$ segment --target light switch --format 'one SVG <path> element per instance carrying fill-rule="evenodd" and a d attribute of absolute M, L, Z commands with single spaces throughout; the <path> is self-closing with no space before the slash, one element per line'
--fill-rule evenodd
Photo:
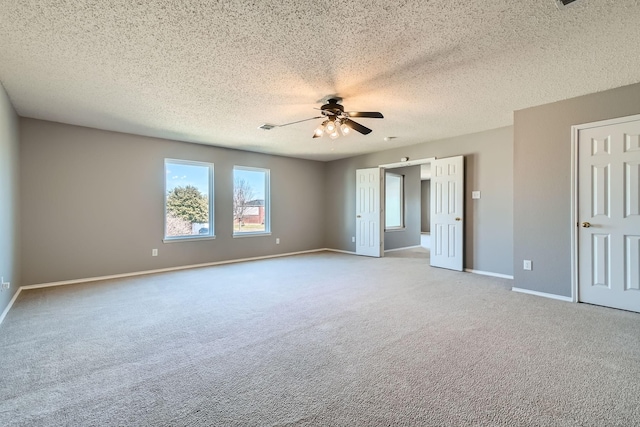
<path fill-rule="evenodd" d="M 479 191 L 472 191 L 472 199 L 480 199 L 481 197 L 481 192 Z"/>

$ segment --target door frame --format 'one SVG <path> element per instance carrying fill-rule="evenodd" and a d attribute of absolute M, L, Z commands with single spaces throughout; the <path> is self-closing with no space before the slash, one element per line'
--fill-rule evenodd
<path fill-rule="evenodd" d="M 414 166 L 425 164 L 429 164 L 436 160 L 436 157 L 430 157 L 428 158 L 423 158 L 392 163 L 377 165 L 381 170 L 381 174 L 384 174 L 386 170 L 391 170 L 391 169 Z M 385 185 L 381 185 L 380 193 L 381 199 L 381 203 L 384 204 L 386 196 L 385 191 L 386 190 Z M 384 236 L 385 229 L 384 224 L 386 220 L 386 211 L 385 209 L 384 214 L 381 218 L 382 224 L 382 233 Z M 381 251 L 384 253 L 384 246 Z M 433 206 L 432 208 L 430 204 L 430 209 L 433 210 Z"/>
<path fill-rule="evenodd" d="M 591 128 L 613 125 L 627 122 L 640 120 L 640 114 L 634 115 L 576 125 L 571 126 L 571 171 L 570 175 L 571 183 L 571 213 L 570 217 L 571 235 L 571 301 L 575 303 L 579 302 L 579 277 L 578 238 L 578 223 L 579 219 L 578 214 L 579 203 L 578 194 L 578 155 L 579 131 Z"/>
<path fill-rule="evenodd" d="M 378 167 L 385 169 L 390 169 L 418 165 L 427 164 L 432 162 L 438 158 L 434 157 L 431 157 L 429 158 L 424 158 L 413 160 L 409 160 L 402 162 L 398 162 L 378 165 Z"/>

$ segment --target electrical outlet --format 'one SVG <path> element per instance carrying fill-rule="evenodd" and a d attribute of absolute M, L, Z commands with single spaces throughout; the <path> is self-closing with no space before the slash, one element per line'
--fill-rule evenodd
<path fill-rule="evenodd" d="M 472 199 L 480 199 L 481 197 L 481 192 L 479 191 L 472 191 Z"/>
<path fill-rule="evenodd" d="M 356 239 L 353 235 L 352 237 L 352 242 L 355 243 L 356 241 Z"/>
<path fill-rule="evenodd" d="M 278 238 L 276 238 L 276 244 L 280 244 L 280 239 Z"/>
<path fill-rule="evenodd" d="M 3 290 L 8 290 L 10 287 L 10 282 L 5 282 L 3 276 L 0 280 L 1 285 L 0 290 L 5 291 Z"/>
<path fill-rule="evenodd" d="M 152 256 L 158 256 L 158 249 L 152 249 Z"/>
<path fill-rule="evenodd" d="M 530 260 L 524 260 L 523 263 L 523 269 L 526 270 L 532 270 L 532 261 Z"/>

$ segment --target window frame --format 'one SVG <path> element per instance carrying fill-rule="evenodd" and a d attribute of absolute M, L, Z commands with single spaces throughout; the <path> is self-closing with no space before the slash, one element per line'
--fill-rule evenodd
<path fill-rule="evenodd" d="M 163 207 L 163 243 L 180 242 L 198 240 L 208 240 L 216 238 L 215 232 L 214 189 L 214 164 L 209 162 L 195 161 L 182 159 L 164 158 L 164 186 Z M 167 166 L 170 164 L 185 165 L 189 166 L 208 167 L 208 182 L 209 190 L 208 194 L 209 202 L 209 234 L 203 235 L 167 236 L 167 197 L 168 193 L 167 184 Z"/>
<path fill-rule="evenodd" d="M 232 237 L 235 238 L 254 237 L 261 236 L 267 236 L 271 235 L 270 194 L 270 169 L 257 167 L 234 165 L 232 172 L 232 212 L 233 210 L 233 195 L 235 191 L 235 170 L 241 170 L 255 172 L 263 172 L 265 176 L 264 203 L 264 215 L 265 231 L 235 232 L 235 218 L 232 218 Z"/>
<path fill-rule="evenodd" d="M 398 174 L 390 172 L 385 172 L 385 218 L 384 231 L 400 231 L 406 229 L 405 216 L 405 193 L 404 189 L 405 183 L 405 176 L 402 174 Z M 387 226 L 387 183 L 388 181 L 387 176 L 391 176 L 396 177 L 400 179 L 399 197 L 400 211 L 400 225 Z"/>

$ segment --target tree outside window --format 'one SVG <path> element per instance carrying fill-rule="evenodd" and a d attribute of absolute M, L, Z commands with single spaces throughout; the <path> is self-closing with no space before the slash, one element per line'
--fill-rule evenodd
<path fill-rule="evenodd" d="M 213 194 L 213 164 L 200 162 L 165 159 L 165 239 L 204 237 L 213 237 Z"/>

